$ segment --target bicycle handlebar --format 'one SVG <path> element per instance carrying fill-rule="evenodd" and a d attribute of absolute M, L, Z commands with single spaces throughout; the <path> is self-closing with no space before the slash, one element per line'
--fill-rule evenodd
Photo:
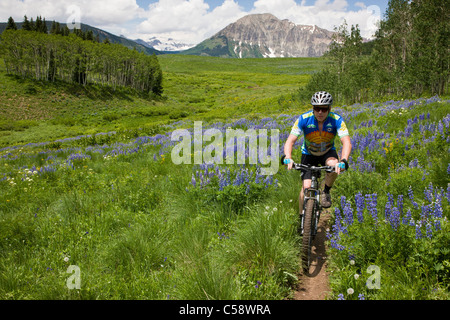
<path fill-rule="evenodd" d="M 294 162 L 293 163 L 293 169 L 297 170 L 306 169 L 304 170 L 315 171 L 319 171 L 334 172 L 336 167 L 332 166 L 322 166 L 318 167 L 309 165 L 302 164 L 298 164 Z M 285 158 L 284 154 L 281 159 L 281 161 L 282 165 L 286 165 L 290 163 L 291 159 L 285 159 Z M 345 169 L 345 164 L 343 163 L 339 163 L 339 167 L 342 169 Z"/>

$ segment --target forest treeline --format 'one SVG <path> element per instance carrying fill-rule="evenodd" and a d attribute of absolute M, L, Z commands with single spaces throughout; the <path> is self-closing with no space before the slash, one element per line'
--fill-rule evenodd
<path fill-rule="evenodd" d="M 60 80 L 66 82 L 84 85 L 91 84 L 99 84 L 114 87 L 130 87 L 140 92 L 151 93 L 158 95 L 162 94 L 162 72 L 156 55 L 151 56 L 128 48 L 120 44 L 100 43 L 89 33 L 84 33 L 76 29 L 71 33 L 64 28 L 60 28 L 58 24 L 54 23 L 49 34 L 45 27 L 45 18 L 43 23 L 39 16 L 35 24 L 31 24 L 31 28 L 24 27 L 18 31 L 12 23 L 8 22 L 8 27 L 0 36 L 0 53 L 4 58 L 7 73 L 38 80 L 51 81 Z"/>
<path fill-rule="evenodd" d="M 450 25 L 448 21 L 448 14 L 450 10 L 450 1 L 438 0 L 390 0 L 384 18 L 381 22 L 375 36 L 370 54 L 364 52 L 363 40 L 358 25 L 350 27 L 345 23 L 335 29 L 336 33 L 332 44 L 326 56 L 330 62 L 324 69 L 313 75 L 311 79 L 305 88 L 300 89 L 301 100 L 308 100 L 312 93 L 319 90 L 326 90 L 332 92 L 337 102 L 350 104 L 388 97 L 395 97 L 400 98 L 427 95 L 443 95 L 448 93 L 449 75 L 449 51 Z"/>

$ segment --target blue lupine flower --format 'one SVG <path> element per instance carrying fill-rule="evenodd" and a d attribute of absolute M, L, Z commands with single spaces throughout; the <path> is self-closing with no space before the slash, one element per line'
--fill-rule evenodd
<path fill-rule="evenodd" d="M 358 222 L 363 223 L 363 213 L 365 205 L 364 202 L 364 198 L 361 193 L 360 191 L 359 193 L 355 195 L 355 199 Z"/>
<path fill-rule="evenodd" d="M 366 206 L 373 219 L 376 225 L 378 221 L 377 210 L 377 194 L 375 193 L 373 194 L 367 194 L 365 195 L 365 199 L 367 206 Z"/>
<path fill-rule="evenodd" d="M 389 202 L 391 209 L 394 205 L 394 201 L 393 196 L 392 194 L 388 192 L 387 194 L 388 198 L 388 204 Z"/>
<path fill-rule="evenodd" d="M 426 221 L 430 212 L 430 205 L 422 205 L 421 209 L 421 213 L 420 215 L 421 219 L 423 222 Z"/>
<path fill-rule="evenodd" d="M 347 225 L 352 225 L 353 223 L 353 212 L 350 201 L 347 201 L 344 208 L 344 218 Z"/>
<path fill-rule="evenodd" d="M 343 210 L 345 206 L 346 201 L 346 197 L 342 195 L 340 198 L 341 204 L 340 202 L 341 206 L 342 211 Z"/>
<path fill-rule="evenodd" d="M 390 220 L 391 212 L 391 205 L 389 201 L 388 201 L 385 206 L 385 216 L 386 220 L 390 221 L 388 220 Z"/>
<path fill-rule="evenodd" d="M 439 219 L 436 219 L 434 222 L 434 227 L 436 231 L 440 231 L 441 229 L 441 223 Z"/>
<path fill-rule="evenodd" d="M 344 296 L 341 292 L 338 296 L 338 299 L 336 300 L 345 300 Z"/>
<path fill-rule="evenodd" d="M 433 186 L 431 182 L 430 182 L 429 186 L 424 191 L 425 199 L 429 202 L 433 202 Z"/>
<path fill-rule="evenodd" d="M 420 221 L 416 224 L 415 229 L 416 233 L 415 237 L 416 239 L 420 239 L 422 238 L 421 227 L 421 223 Z"/>
<path fill-rule="evenodd" d="M 432 227 L 430 222 L 429 221 L 426 225 L 426 234 L 427 238 L 431 239 L 432 237 Z"/>
<path fill-rule="evenodd" d="M 337 233 L 338 234 L 343 231 L 343 226 L 342 228 L 341 220 L 340 211 L 338 207 L 336 207 L 335 210 L 335 222 L 334 226 Z"/>
<path fill-rule="evenodd" d="M 417 158 L 416 158 L 412 160 L 411 160 L 408 165 L 409 168 L 415 168 L 420 167 L 419 162 Z"/>
<path fill-rule="evenodd" d="M 400 210 L 399 212 L 398 208 L 394 207 L 392 211 L 392 213 L 389 219 L 390 223 L 392 227 L 395 231 L 398 229 L 400 222 Z"/>
<path fill-rule="evenodd" d="M 403 217 L 402 222 L 405 226 L 406 225 L 410 224 L 410 222 L 412 218 L 411 210 L 409 208 L 405 216 Z"/>
<path fill-rule="evenodd" d="M 436 194 L 436 199 L 434 205 L 433 213 L 432 213 L 435 218 L 442 218 L 443 214 L 442 201 L 442 193 L 438 192 Z"/>
<path fill-rule="evenodd" d="M 409 186 L 408 193 L 408 195 L 412 205 L 413 205 L 415 209 L 418 209 L 418 205 L 414 200 L 414 196 L 413 191 L 411 187 L 412 186 Z"/>
<path fill-rule="evenodd" d="M 403 195 L 398 195 L 397 202 L 397 206 L 400 213 L 401 215 L 403 212 Z"/>

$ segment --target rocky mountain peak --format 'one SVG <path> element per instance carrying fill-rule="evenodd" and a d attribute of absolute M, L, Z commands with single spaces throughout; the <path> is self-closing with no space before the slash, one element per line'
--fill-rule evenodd
<path fill-rule="evenodd" d="M 292 22 L 287 19 L 281 20 L 272 14 L 268 13 L 262 14 L 254 14 L 245 16 L 233 23 L 229 25 L 211 38 L 206 40 L 191 51 L 206 55 L 214 55 L 243 58 L 246 57 L 315 57 L 322 56 L 327 50 L 329 45 L 332 41 L 333 32 L 315 26 L 307 25 L 298 25 Z"/>

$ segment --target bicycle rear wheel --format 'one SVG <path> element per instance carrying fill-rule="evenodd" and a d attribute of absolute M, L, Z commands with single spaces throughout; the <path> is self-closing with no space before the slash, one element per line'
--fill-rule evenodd
<path fill-rule="evenodd" d="M 313 238 L 313 225 L 314 219 L 313 214 L 314 216 L 315 203 L 313 199 L 309 199 L 306 204 L 305 208 L 304 217 L 303 235 L 302 240 L 302 266 L 305 272 L 309 271 L 311 263 L 311 249 Z"/>

